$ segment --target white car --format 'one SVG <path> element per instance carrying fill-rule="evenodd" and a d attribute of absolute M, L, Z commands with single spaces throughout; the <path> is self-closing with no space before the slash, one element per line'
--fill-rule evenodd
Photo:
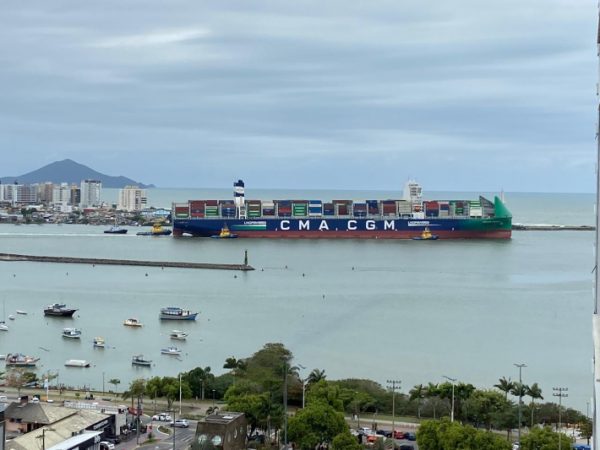
<path fill-rule="evenodd" d="M 113 443 L 106 441 L 101 441 L 99 444 L 99 450 L 111 450 L 115 449 L 115 445 Z"/>
<path fill-rule="evenodd" d="M 189 424 L 187 420 L 185 419 L 178 419 L 173 422 L 173 420 L 170 425 L 174 427 L 184 428 L 188 428 L 189 426 Z"/>
<path fill-rule="evenodd" d="M 171 416 L 167 414 L 162 413 L 160 414 L 159 414 L 152 416 L 152 420 L 155 421 L 163 421 L 170 422 L 173 420 Z"/>

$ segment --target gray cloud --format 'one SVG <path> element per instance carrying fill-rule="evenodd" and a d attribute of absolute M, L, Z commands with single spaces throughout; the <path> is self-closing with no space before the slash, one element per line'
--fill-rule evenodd
<path fill-rule="evenodd" d="M 234 176 L 249 179 L 258 187 L 395 189 L 411 174 L 432 190 L 593 191 L 596 62 L 594 41 L 596 6 L 588 2 L 549 0 L 507 1 L 500 4 L 467 0 L 428 5 L 415 1 L 246 2 L 130 1 L 125 3 L 112 0 L 101 2 L 9 2 L 0 6 L 0 143 L 6 175 L 27 171 L 66 156 L 105 172 L 122 174 L 164 186 L 228 186 Z"/>

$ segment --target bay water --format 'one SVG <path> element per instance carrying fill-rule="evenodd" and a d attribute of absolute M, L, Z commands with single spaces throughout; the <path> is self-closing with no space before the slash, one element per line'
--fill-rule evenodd
<path fill-rule="evenodd" d="M 553 386 L 569 387 L 569 396 L 564 403 L 585 412 L 592 393 L 592 281 L 594 233 L 587 231 L 515 231 L 510 241 L 493 241 L 267 240 L 249 239 L 227 240 L 135 236 L 136 227 L 123 236 L 103 235 L 104 227 L 80 225 L 0 225 L 0 251 L 25 254 L 224 263 L 242 263 L 245 249 L 255 271 L 244 273 L 224 271 L 20 262 L 0 263 L 1 305 L 16 317 L 8 332 L 0 332 L 0 353 L 20 352 L 41 357 L 38 373 L 59 372 L 59 382 L 72 386 L 112 389 L 107 383 L 110 378 L 121 379 L 120 391 L 134 378 L 177 374 L 198 366 L 209 366 L 219 375 L 226 357 L 246 358 L 269 342 L 282 342 L 294 353 L 295 363 L 306 367 L 303 377 L 314 368 L 325 369 L 328 378 L 369 378 L 385 384 L 385 379 L 401 379 L 403 393 L 417 383 L 444 382 L 443 375 L 489 388 L 501 377 L 519 378 L 514 362 L 528 364 L 523 370 L 523 383 L 539 383 L 548 402 Z M 594 224 L 593 194 L 523 194 L 509 193 L 505 197 L 516 223 Z M 372 199 L 397 198 L 398 193 L 331 191 L 253 191 L 246 198 L 335 198 Z M 231 198 L 230 190 L 149 189 L 149 204 L 162 207 L 196 198 Z M 177 306 L 201 312 L 195 323 L 160 322 L 157 315 L 163 306 Z M 79 309 L 72 320 L 44 318 L 43 307 L 57 301 Z M 160 354 L 160 349 L 173 344 L 168 335 L 173 328 L 189 332 L 188 341 L 175 343 L 184 351 L 179 358 Z M 61 338 L 62 327 L 78 327 L 84 332 L 80 342 Z M 132 368 L 131 357 L 140 353 L 154 362 L 152 368 Z M 66 359 L 87 359 L 93 366 L 85 369 L 63 367 Z M 473 193 L 432 193 L 431 198 L 477 198 Z M 124 327 L 122 321 L 135 316 L 145 325 L 139 329 Z M 93 337 L 104 336 L 108 347 L 102 350 L 92 348 Z M 116 190 L 104 190 L 105 201 L 116 202 Z M 15 315 L 16 309 L 26 310 L 29 315 Z"/>

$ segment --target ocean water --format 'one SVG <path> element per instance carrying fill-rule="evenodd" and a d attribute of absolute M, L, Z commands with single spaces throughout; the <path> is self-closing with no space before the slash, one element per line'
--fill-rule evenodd
<path fill-rule="evenodd" d="M 540 384 L 548 400 L 553 386 L 569 387 L 566 404 L 585 411 L 592 392 L 591 340 L 593 233 L 569 231 L 551 232 L 515 231 L 510 241 L 441 241 L 433 242 L 354 240 L 219 240 L 186 238 L 150 238 L 131 235 L 119 236 L 103 235 L 103 227 L 72 225 L 0 225 L 1 252 L 73 256 L 232 263 L 242 262 L 245 249 L 256 271 L 245 273 L 181 269 L 51 264 L 22 262 L 0 263 L 1 299 L 8 315 L 21 308 L 30 314 L 8 321 L 11 330 L 0 333 L 0 353 L 20 352 L 41 357 L 39 372 L 58 371 L 60 383 L 102 389 L 102 379 L 119 378 L 121 391 L 136 376 L 172 375 L 199 366 L 210 366 L 218 375 L 227 356 L 247 357 L 268 342 L 282 342 L 295 354 L 295 362 L 307 367 L 305 375 L 314 368 L 325 369 L 328 378 L 365 377 L 384 383 L 386 379 L 401 379 L 404 393 L 417 383 L 442 382 L 444 374 L 481 387 L 490 387 L 502 376 L 517 378 L 519 373 L 512 363 L 525 363 L 523 382 Z M 594 224 L 593 194 L 507 194 L 506 199 L 517 223 Z M 317 191 L 308 192 L 248 191 L 248 198 L 398 198 L 394 193 Z M 191 198 L 229 198 L 229 190 L 149 190 L 149 203 L 162 207 Z M 172 304 L 201 312 L 196 323 L 160 323 L 158 309 Z M 73 320 L 44 318 L 43 306 L 60 301 L 79 309 Z M 180 358 L 160 355 L 160 349 L 174 343 L 167 336 L 175 328 L 189 332 L 188 341 L 175 343 L 184 351 Z M 149 370 L 131 367 L 131 356 L 140 352 L 155 363 Z M 64 326 L 76 326 L 84 332 L 80 343 L 60 337 Z M 66 359 L 87 359 L 94 365 L 87 369 L 64 368 Z M 131 316 L 144 322 L 142 329 L 130 329 L 121 324 Z M 101 351 L 92 347 L 93 336 L 104 336 L 109 347 Z M 434 198 L 473 198 L 473 194 L 435 193 Z"/>

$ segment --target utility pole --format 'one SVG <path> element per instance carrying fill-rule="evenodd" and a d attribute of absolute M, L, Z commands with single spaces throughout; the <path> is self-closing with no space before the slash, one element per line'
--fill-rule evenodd
<path fill-rule="evenodd" d="M 137 400 L 136 420 L 136 442 L 139 446 L 140 423 L 140 410 L 141 396 L 138 395 Z"/>
<path fill-rule="evenodd" d="M 179 377 L 179 414 L 181 418 L 182 412 L 182 376 L 180 372 Z"/>
<path fill-rule="evenodd" d="M 600 264 L 600 253 L 599 249 L 600 245 L 600 102 L 597 103 L 597 121 L 596 138 L 597 144 L 596 167 L 596 182 L 595 229 L 595 261 L 594 280 L 594 309 L 592 317 L 593 323 L 593 332 L 594 352 L 593 356 L 594 370 L 594 393 L 592 406 L 593 442 L 592 448 L 596 449 L 600 448 L 600 425 L 598 422 L 600 418 L 597 412 L 600 394 L 600 291 L 600 280 L 598 272 L 598 268 Z M 597 38 L 597 54 L 600 58 L 600 15 L 598 22 L 599 26 Z M 600 92 L 598 89 L 600 84 L 597 84 L 597 101 L 598 101 Z"/>
<path fill-rule="evenodd" d="M 523 395 L 522 388 L 523 387 L 522 380 L 522 368 L 527 367 L 526 364 L 520 363 L 522 364 L 516 364 L 512 364 L 519 369 L 519 392 L 518 415 L 518 439 L 519 445 L 521 442 L 521 436 L 522 414 L 522 393 Z"/>
<path fill-rule="evenodd" d="M 444 375 L 443 378 L 445 378 L 450 381 L 451 381 L 452 385 L 452 390 L 451 409 L 451 422 L 454 422 L 455 398 L 455 383 L 457 379 L 455 378 L 451 378 L 447 376 Z"/>
<path fill-rule="evenodd" d="M 288 422 L 287 411 L 287 402 L 288 404 L 287 397 L 287 378 L 288 372 L 287 361 L 284 361 L 284 386 L 283 390 L 284 422 L 284 450 L 288 450 L 287 429 Z"/>
<path fill-rule="evenodd" d="M 392 439 L 395 439 L 395 396 L 396 390 L 400 389 L 401 380 L 387 380 L 388 388 L 392 390 Z"/>
<path fill-rule="evenodd" d="M 567 397 L 568 397 L 567 390 L 568 392 L 568 388 L 560 387 L 553 387 L 553 396 L 558 397 L 559 399 L 559 409 L 558 430 L 557 430 L 559 434 L 559 445 L 558 450 L 561 450 L 561 440 L 562 434 L 561 430 L 562 426 L 561 416 L 562 406 L 562 398 Z"/>

